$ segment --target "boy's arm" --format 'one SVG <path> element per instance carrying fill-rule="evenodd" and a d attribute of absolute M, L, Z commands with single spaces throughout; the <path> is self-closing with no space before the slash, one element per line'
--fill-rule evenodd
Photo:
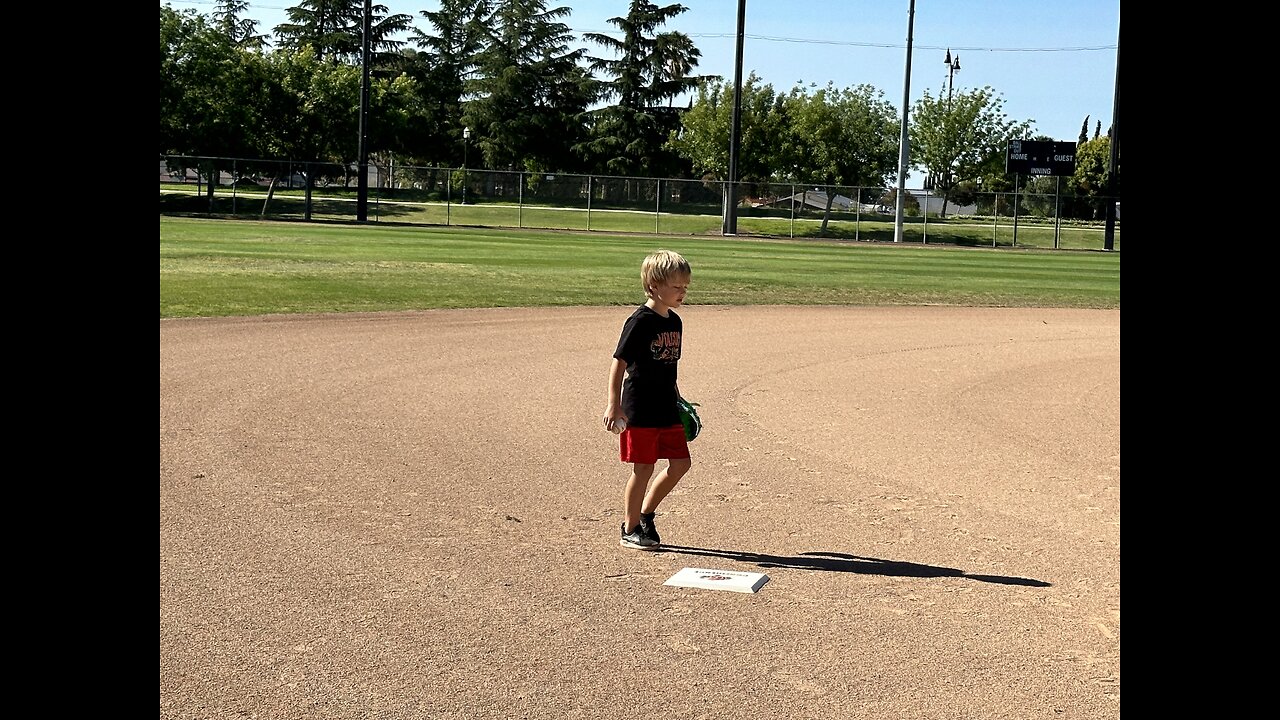
<path fill-rule="evenodd" d="M 606 429 L 612 429 L 614 421 L 624 417 L 621 404 L 621 395 L 623 380 L 626 369 L 626 363 L 618 358 L 613 358 L 608 374 L 607 405 L 603 420 Z"/>

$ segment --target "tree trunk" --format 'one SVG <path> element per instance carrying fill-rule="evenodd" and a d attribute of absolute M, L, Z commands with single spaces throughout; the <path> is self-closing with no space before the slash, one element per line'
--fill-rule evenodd
<path fill-rule="evenodd" d="M 827 199 L 819 234 L 820 237 L 825 237 L 832 207 L 834 199 L 834 195 L 830 187 L 828 187 L 826 195 Z"/>
<path fill-rule="evenodd" d="M 273 176 L 268 188 L 267 196 L 264 202 L 262 210 L 260 214 L 260 218 L 265 218 L 269 204 L 272 200 L 277 181 L 277 178 Z"/>

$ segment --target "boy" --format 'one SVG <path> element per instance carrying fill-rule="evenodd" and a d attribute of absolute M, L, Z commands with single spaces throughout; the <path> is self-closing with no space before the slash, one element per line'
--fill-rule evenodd
<path fill-rule="evenodd" d="M 692 273 L 688 262 L 680 254 L 662 249 L 643 259 L 640 278 L 648 300 L 631 314 L 624 324 L 608 374 L 608 404 L 603 418 L 606 429 L 620 433 L 620 461 L 632 464 L 632 471 L 624 491 L 624 516 L 619 544 L 630 549 L 657 550 L 661 542 L 653 521 L 657 507 L 691 467 L 691 456 L 677 409 L 677 364 L 681 356 L 682 322 L 674 310 L 683 304 Z M 650 483 L 658 459 L 668 459 L 668 466 Z"/>

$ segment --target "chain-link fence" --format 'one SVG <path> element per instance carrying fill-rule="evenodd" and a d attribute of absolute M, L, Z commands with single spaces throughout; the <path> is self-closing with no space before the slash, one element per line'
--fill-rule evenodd
<path fill-rule="evenodd" d="M 364 219 L 370 222 L 690 235 L 723 235 L 728 186 L 722 181 L 560 174 L 369 164 Z M 360 217 L 359 171 L 356 165 L 206 157 L 161 156 L 160 163 L 161 212 L 292 220 L 357 221 Z M 1106 199 L 1058 194 L 966 192 L 943 198 L 929 190 L 908 188 L 904 196 L 903 243 L 1104 250 Z M 895 188 L 783 184 L 737 183 L 736 235 L 893 242 L 896 234 L 896 192 Z M 1117 200 L 1112 250 L 1120 250 L 1119 204 Z"/>

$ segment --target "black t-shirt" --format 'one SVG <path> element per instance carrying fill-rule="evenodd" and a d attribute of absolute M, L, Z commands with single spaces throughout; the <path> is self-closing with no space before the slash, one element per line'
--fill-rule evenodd
<path fill-rule="evenodd" d="M 642 305 L 626 320 L 616 349 L 613 356 L 627 363 L 627 371 L 622 390 L 622 408 L 629 424 L 638 427 L 663 427 L 680 424 L 677 408 L 677 364 L 681 356 L 682 321 L 674 311 L 669 310 L 666 318 L 647 306 Z"/>

